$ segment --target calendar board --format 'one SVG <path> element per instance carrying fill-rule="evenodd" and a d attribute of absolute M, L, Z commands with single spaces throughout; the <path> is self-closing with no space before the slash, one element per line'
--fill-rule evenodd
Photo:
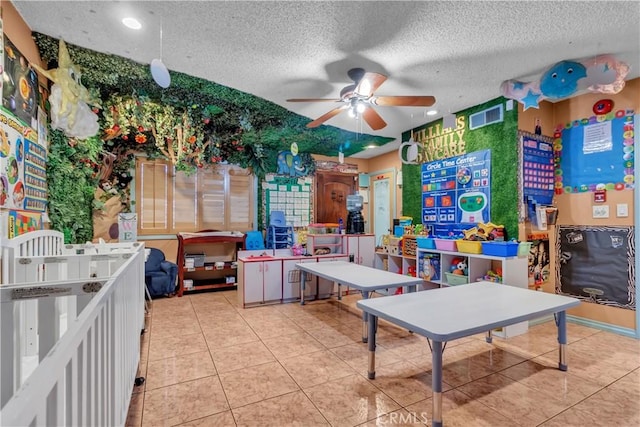
<path fill-rule="evenodd" d="M 271 211 L 281 211 L 285 213 L 287 224 L 296 227 L 307 227 L 312 221 L 312 178 L 306 178 L 293 179 L 286 177 L 280 177 L 268 175 L 262 185 L 265 204 L 265 217 L 264 222 L 266 226 Z"/>

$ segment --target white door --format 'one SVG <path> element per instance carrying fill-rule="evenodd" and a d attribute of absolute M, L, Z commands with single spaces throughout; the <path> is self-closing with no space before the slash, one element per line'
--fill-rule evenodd
<path fill-rule="evenodd" d="M 394 177 L 394 173 L 388 172 L 375 175 L 372 178 L 372 185 L 373 189 L 372 196 L 373 232 L 375 236 L 375 242 L 380 242 L 383 235 L 392 233 L 392 220 L 395 214 L 395 193 L 393 189 Z"/>

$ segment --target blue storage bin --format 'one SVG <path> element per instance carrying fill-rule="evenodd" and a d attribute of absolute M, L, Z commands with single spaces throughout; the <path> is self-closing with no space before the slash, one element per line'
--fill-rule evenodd
<path fill-rule="evenodd" d="M 491 242 L 482 242 L 482 253 L 486 255 L 498 256 L 505 257 L 509 257 L 516 256 L 518 253 L 519 242 Z"/>
<path fill-rule="evenodd" d="M 397 237 L 402 237 L 404 234 L 404 226 L 394 226 L 394 236 Z"/>
<path fill-rule="evenodd" d="M 427 249 L 434 249 L 436 248 L 435 243 L 435 239 L 430 237 L 424 236 L 417 236 L 416 239 L 418 248 Z"/>

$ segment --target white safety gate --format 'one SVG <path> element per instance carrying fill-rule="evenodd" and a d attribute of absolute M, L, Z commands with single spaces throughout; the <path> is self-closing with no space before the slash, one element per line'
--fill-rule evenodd
<path fill-rule="evenodd" d="M 52 231 L 38 231 L 10 240 L 4 240 L 2 246 L 3 282 L 0 286 L 0 425 L 58 426 L 63 425 L 88 425 L 124 426 L 139 361 L 141 331 L 144 327 L 144 262 L 145 258 L 144 245 L 140 243 L 87 245 L 62 245 L 62 233 Z"/>

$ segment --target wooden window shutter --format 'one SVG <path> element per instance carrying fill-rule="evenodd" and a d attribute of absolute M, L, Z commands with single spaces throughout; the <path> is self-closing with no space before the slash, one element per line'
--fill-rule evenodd
<path fill-rule="evenodd" d="M 201 201 L 199 210 L 201 229 L 227 230 L 225 218 L 226 202 L 225 197 L 226 183 L 226 169 L 221 167 L 217 167 L 210 169 L 201 171 L 200 189 Z"/>
<path fill-rule="evenodd" d="M 169 233 L 169 218 L 168 205 L 170 188 L 171 172 L 172 166 L 165 162 L 158 162 L 153 160 L 141 159 L 136 160 L 136 196 L 137 202 L 138 224 L 139 232 L 150 234 Z"/>
<path fill-rule="evenodd" d="M 199 231 L 199 227 L 197 214 L 198 210 L 198 188 L 199 174 L 187 174 L 181 171 L 176 171 L 173 183 L 173 230 L 188 231 Z"/>
<path fill-rule="evenodd" d="M 253 191 L 253 186 L 254 178 L 248 171 L 238 168 L 230 168 L 228 175 L 229 188 L 228 195 L 228 204 L 229 208 L 227 212 L 228 216 L 228 229 L 236 231 L 247 231 L 253 229 L 253 213 L 252 209 L 253 205 L 252 201 L 254 196 Z"/>

